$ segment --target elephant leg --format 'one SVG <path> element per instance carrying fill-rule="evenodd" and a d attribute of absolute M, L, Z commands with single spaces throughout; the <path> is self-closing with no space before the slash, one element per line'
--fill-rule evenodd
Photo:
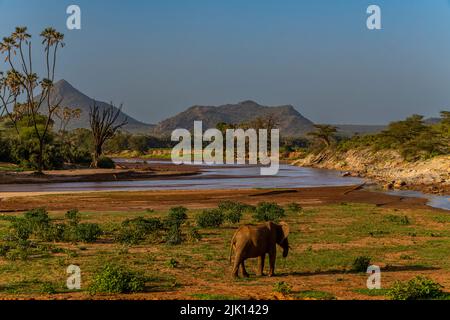
<path fill-rule="evenodd" d="M 233 275 L 233 277 L 238 278 L 238 274 L 239 268 L 241 264 L 243 261 L 240 254 L 237 254 L 235 257 L 235 259 L 232 273 Z"/>
<path fill-rule="evenodd" d="M 243 277 L 244 277 L 248 278 L 249 276 L 249 275 L 246 270 L 245 267 L 244 263 L 245 261 L 244 259 L 241 264 L 242 271 Z"/>
<path fill-rule="evenodd" d="M 260 276 L 264 276 L 264 270 L 265 258 L 265 254 L 264 254 L 259 257 L 259 274 Z"/>
<path fill-rule="evenodd" d="M 276 249 L 272 249 L 269 253 L 269 259 L 270 267 L 269 276 L 272 277 L 275 275 L 275 269 L 276 253 Z"/>

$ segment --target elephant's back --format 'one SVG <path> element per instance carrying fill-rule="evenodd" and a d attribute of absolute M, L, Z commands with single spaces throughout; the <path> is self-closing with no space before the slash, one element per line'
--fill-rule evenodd
<path fill-rule="evenodd" d="M 242 245 L 243 245 L 252 251 L 256 249 L 260 249 L 265 250 L 268 244 L 267 242 L 270 237 L 270 230 L 263 225 L 256 226 L 254 225 L 244 225 L 246 226 L 241 226 L 236 235 L 236 243 Z"/>

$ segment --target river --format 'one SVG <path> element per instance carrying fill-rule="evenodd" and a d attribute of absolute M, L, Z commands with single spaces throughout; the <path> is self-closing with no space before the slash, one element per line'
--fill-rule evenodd
<path fill-rule="evenodd" d="M 165 190 L 170 189 L 175 190 L 229 189 L 272 188 L 294 188 L 354 185 L 361 184 L 365 181 L 359 178 L 351 177 L 343 177 L 339 171 L 299 167 L 287 165 L 280 165 L 279 173 L 275 176 L 260 176 L 258 167 L 252 166 L 208 166 L 198 175 L 159 180 L 121 181 L 89 182 L 56 183 L 36 184 L 22 184 L 0 185 L 0 192 L 55 192 L 94 191 L 132 191 L 155 190 Z M 450 197 L 443 196 L 427 195 L 419 192 L 405 191 L 389 191 L 388 194 L 426 198 L 430 206 L 443 209 L 450 210 Z M 140 161 L 138 160 L 130 160 L 114 159 L 118 161 Z"/>

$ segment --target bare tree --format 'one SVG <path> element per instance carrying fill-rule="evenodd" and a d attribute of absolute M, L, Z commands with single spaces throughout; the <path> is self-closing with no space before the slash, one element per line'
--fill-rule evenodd
<path fill-rule="evenodd" d="M 0 44 L 0 53 L 5 54 L 5 61 L 10 68 L 5 75 L 4 73 L 0 74 L 0 85 L 1 93 L 2 113 L 6 113 L 13 122 L 17 130 L 16 124 L 8 108 L 11 106 L 15 107 L 19 96 L 24 97 L 25 115 L 29 118 L 30 124 L 34 128 L 34 133 L 38 140 L 39 148 L 37 162 L 37 171 L 42 174 L 44 163 L 44 152 L 48 134 L 51 128 L 53 114 L 58 107 L 61 101 L 56 102 L 51 99 L 51 95 L 54 85 L 55 73 L 58 49 L 64 46 L 64 35 L 52 28 L 47 28 L 41 32 L 42 44 L 44 48 L 45 64 L 45 76 L 41 78 L 33 71 L 33 61 L 31 35 L 27 33 L 27 27 L 17 27 L 9 37 L 5 37 Z M 41 118 L 40 116 L 43 112 L 46 104 L 46 110 L 47 118 L 43 126 L 40 125 Z M 36 89 L 40 89 L 41 93 L 37 96 Z"/>
<path fill-rule="evenodd" d="M 122 109 L 122 104 L 118 109 L 111 103 L 109 107 L 105 108 L 100 108 L 95 101 L 93 105 L 90 109 L 89 120 L 94 142 L 94 149 L 93 160 L 91 167 L 97 168 L 99 159 L 103 153 L 103 148 L 104 144 L 108 139 L 112 138 L 117 131 L 128 123 L 126 117 L 123 121 L 118 121 L 118 119 Z"/>

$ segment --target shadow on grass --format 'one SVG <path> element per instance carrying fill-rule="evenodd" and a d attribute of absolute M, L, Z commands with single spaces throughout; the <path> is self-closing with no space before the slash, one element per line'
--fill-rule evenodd
<path fill-rule="evenodd" d="M 351 270 L 341 269 L 333 269 L 329 270 L 309 272 L 292 272 L 278 273 L 277 276 L 305 276 L 328 275 L 351 274 L 365 274 L 364 272 L 360 272 Z M 414 271 L 432 271 L 439 270 L 441 268 L 418 265 L 411 265 L 407 266 L 388 266 L 380 270 L 387 272 L 393 272 Z"/>

